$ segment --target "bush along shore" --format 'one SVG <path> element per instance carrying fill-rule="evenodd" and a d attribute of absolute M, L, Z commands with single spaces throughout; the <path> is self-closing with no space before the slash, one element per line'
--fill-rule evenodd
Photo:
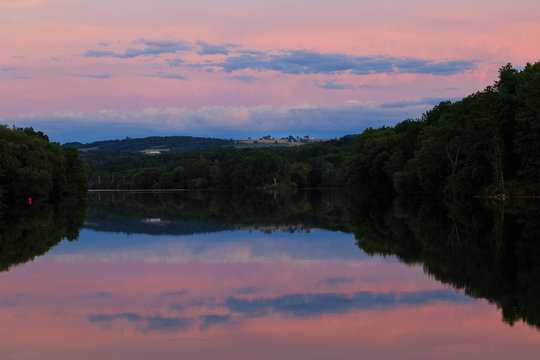
<path fill-rule="evenodd" d="M 56 201 L 69 196 L 85 194 L 87 189 L 86 169 L 78 154 L 77 150 L 73 148 L 63 148 L 59 143 L 51 143 L 46 135 L 39 131 L 35 131 L 31 128 L 10 128 L 5 125 L 0 125 L 0 203 L 1 207 L 41 202 Z"/>
<path fill-rule="evenodd" d="M 417 120 L 406 120 L 393 127 L 384 127 L 377 129 L 368 129 L 358 136 L 349 163 L 350 182 L 359 186 L 364 186 L 381 191 L 392 191 L 398 194 L 429 194 L 454 198 L 475 196 L 496 198 L 502 200 L 514 197 L 538 197 L 540 193 L 540 63 L 526 65 L 520 72 L 508 64 L 500 69 L 499 78 L 494 84 L 457 102 L 442 102 Z"/>

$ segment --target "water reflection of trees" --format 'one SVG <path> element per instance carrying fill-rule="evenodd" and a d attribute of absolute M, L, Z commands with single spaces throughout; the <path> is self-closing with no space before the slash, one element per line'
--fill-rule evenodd
<path fill-rule="evenodd" d="M 426 272 L 438 280 L 464 290 L 467 295 L 477 298 L 483 298 L 497 305 L 502 311 L 503 320 L 511 325 L 521 319 L 532 326 L 540 327 L 540 290 L 537 286 L 540 282 L 540 242 L 540 228 L 539 224 L 540 204 L 535 202 L 518 205 L 514 204 L 490 203 L 473 200 L 467 202 L 444 204 L 433 201 L 408 201 L 401 199 L 384 201 L 363 197 L 352 206 L 352 225 L 359 247 L 370 254 L 395 255 L 404 262 L 422 264 Z"/>
<path fill-rule="evenodd" d="M 40 202 L 30 206 L 4 208 L 0 217 L 0 271 L 6 271 L 12 266 L 33 260 L 37 256 L 42 255 L 65 238 L 71 241 L 77 239 L 86 215 L 86 202 L 84 197 L 69 197 L 53 203 Z"/>
<path fill-rule="evenodd" d="M 182 234 L 218 231 L 249 226 L 258 226 L 267 230 L 269 226 L 282 228 L 289 226 L 291 230 L 312 227 L 348 232 L 347 213 L 349 200 L 346 193 L 342 191 L 302 191 L 273 193 L 267 192 L 188 191 L 172 193 L 91 193 L 89 197 L 89 214 L 85 226 L 99 231 L 134 232 L 158 234 Z"/>

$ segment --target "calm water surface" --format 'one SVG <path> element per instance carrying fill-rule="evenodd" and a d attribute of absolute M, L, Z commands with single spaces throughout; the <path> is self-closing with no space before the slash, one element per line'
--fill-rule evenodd
<path fill-rule="evenodd" d="M 38 214 L 25 213 L 26 221 L 20 224 L 8 219 L 4 224 L 0 303 L 0 346 L 2 359 L 343 359 L 509 359 L 535 359 L 540 355 L 540 334 L 537 323 L 540 307 L 533 289 L 525 294 L 503 294 L 505 277 L 489 278 L 498 271 L 474 262 L 464 266 L 451 257 L 467 258 L 456 253 L 459 244 L 442 250 L 422 250 L 409 235 L 402 235 L 401 225 L 387 216 L 368 218 L 361 203 L 355 209 L 347 195 L 328 193 L 242 197 L 211 193 L 152 194 L 90 193 L 88 210 L 45 209 Z M 451 226 L 458 226 L 459 241 L 467 241 L 467 227 L 460 223 L 451 225 L 442 244 L 457 241 Z M 516 268 L 507 270 L 537 280 L 538 268 L 524 270 L 502 260 L 502 264 Z M 471 277 L 468 270 L 483 277 L 488 290 L 476 285 L 476 280 L 462 284 L 460 276 Z M 486 226 L 496 235 L 510 230 L 497 228 L 500 215 L 495 212 Z M 448 258 L 433 265 L 429 259 L 439 252 Z M 427 231 L 408 225 L 408 232 Z M 421 210 L 412 219 L 421 222 Z M 76 230 L 84 218 L 84 223 L 77 237 Z M 375 241 L 381 231 L 385 240 Z M 450 265 L 458 267 L 454 276 Z M 35 216 L 36 224 L 27 225 Z M 493 281 L 500 286 L 491 290 Z"/>

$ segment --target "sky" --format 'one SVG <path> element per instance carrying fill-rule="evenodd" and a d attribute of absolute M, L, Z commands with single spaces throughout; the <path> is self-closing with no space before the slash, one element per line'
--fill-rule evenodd
<path fill-rule="evenodd" d="M 536 0 L 478 0 L 474 1 L 394 0 L 365 1 L 357 0 L 203 0 L 195 1 L 161 0 L 0 0 L 0 124 L 31 126 L 46 133 L 54 142 L 89 141 L 157 135 L 191 135 L 241 139 L 269 134 L 277 137 L 290 135 L 329 138 L 362 132 L 366 127 L 391 125 L 408 118 L 417 118 L 442 100 L 456 101 L 493 83 L 501 66 L 511 63 L 517 68 L 540 60 L 540 3 Z"/>

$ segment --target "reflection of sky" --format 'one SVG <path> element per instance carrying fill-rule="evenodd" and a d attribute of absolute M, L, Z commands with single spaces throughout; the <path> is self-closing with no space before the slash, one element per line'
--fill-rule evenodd
<path fill-rule="evenodd" d="M 438 301 L 455 303 L 466 302 L 468 298 L 451 290 L 434 290 L 430 291 L 403 292 L 399 293 L 373 293 L 365 291 L 354 293 L 350 296 L 334 293 L 310 294 L 290 294 L 275 298 L 259 298 L 251 300 L 240 299 L 236 297 L 228 297 L 225 306 L 232 312 L 240 313 L 250 317 L 266 316 L 270 313 L 285 313 L 297 317 L 305 317 L 337 313 L 344 313 L 358 309 L 372 309 L 383 310 L 403 306 L 418 306 L 432 303 Z"/>
<path fill-rule="evenodd" d="M 64 241 L 44 256 L 0 274 L 0 347 L 7 358 L 38 359 L 152 358 L 177 359 L 180 353 L 184 358 L 343 359 L 356 359 L 361 355 L 371 359 L 404 358 L 453 359 L 457 357 L 487 359 L 503 359 L 511 351 L 514 359 L 527 359 L 540 351 L 540 339 L 537 332 L 520 324 L 510 327 L 500 322 L 500 312 L 494 306 L 470 298 L 433 280 L 424 274 L 421 267 L 401 264 L 393 258 L 369 257 L 357 248 L 353 235 L 321 230 L 304 233 L 240 231 L 182 236 L 158 236 L 99 232 L 83 230 L 78 241 Z"/>
<path fill-rule="evenodd" d="M 53 256 L 58 259 L 64 259 L 73 256 L 78 258 L 113 259 L 136 259 L 154 262 L 158 259 L 165 262 L 197 260 L 212 262 L 221 262 L 293 260 L 321 260 L 338 259 L 345 261 L 374 260 L 356 247 L 353 235 L 317 229 L 309 233 L 301 232 L 292 233 L 279 231 L 271 234 L 266 234 L 260 231 L 226 231 L 218 233 L 200 234 L 193 236 L 162 236 L 138 234 L 109 233 L 97 232 L 90 230 L 82 230 L 76 243 L 64 241 L 50 251 L 47 256 Z M 384 259 L 377 257 L 377 261 L 393 262 L 398 261 L 393 257 Z"/>

